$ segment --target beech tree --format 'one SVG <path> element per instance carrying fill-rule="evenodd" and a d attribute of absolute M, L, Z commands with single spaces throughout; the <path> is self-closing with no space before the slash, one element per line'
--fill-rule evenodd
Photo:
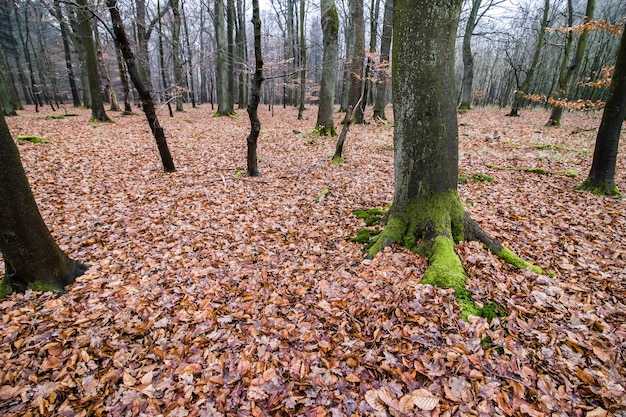
<path fill-rule="evenodd" d="M 601 123 L 597 134 L 592 165 L 588 176 L 578 189 L 592 192 L 599 195 L 621 195 L 614 181 L 621 128 L 626 115 L 626 34 L 623 33 L 613 75 L 609 95 L 604 109 Z"/>
<path fill-rule="evenodd" d="M 460 260 L 454 249 L 455 243 L 465 240 L 478 240 L 487 246 L 494 254 L 508 262 L 522 268 L 532 267 L 537 273 L 541 271 L 515 255 L 487 233 L 466 214 L 457 190 L 458 160 L 458 134 L 454 85 L 454 49 L 456 32 L 462 0 L 395 0 L 393 63 L 394 139 L 394 199 L 388 215 L 385 227 L 369 251 L 372 255 L 397 242 L 428 258 L 430 263 L 421 282 L 459 290 L 464 288 L 466 277 Z"/>
<path fill-rule="evenodd" d="M 321 23 L 323 35 L 323 56 L 319 103 L 316 127 L 317 132 L 322 136 L 336 136 L 333 117 L 334 111 L 335 87 L 337 76 L 336 70 L 338 55 L 338 42 L 339 20 L 337 11 L 334 0 L 322 0 L 320 5 L 321 9 Z"/>
<path fill-rule="evenodd" d="M 373 111 L 373 118 L 376 120 L 386 120 L 385 109 L 387 103 L 388 83 L 388 72 L 386 68 L 389 64 L 392 36 L 392 28 L 394 9 L 393 0 L 387 0 L 385 3 L 385 9 L 384 13 L 380 53 L 380 57 L 378 73 L 378 83 Z"/>
<path fill-rule="evenodd" d="M 348 103 L 348 107 L 352 107 L 354 112 L 352 122 L 358 124 L 364 123 L 365 100 L 360 99 L 363 93 L 364 79 L 365 39 L 363 0 L 349 0 L 350 18 L 351 25 L 352 47 L 349 80 Z"/>
<path fill-rule="evenodd" d="M 0 112 L 0 248 L 5 264 L 4 286 L 11 291 L 23 291 L 29 288 L 40 290 L 62 292 L 65 286 L 73 283 L 75 279 L 86 271 L 87 265 L 73 260 L 61 251 L 46 226 L 39 212 L 20 159 L 18 149 L 9 131 L 3 112 Z"/>
<path fill-rule="evenodd" d="M 247 138 L 247 171 L 248 175 L 253 177 L 260 176 L 257 160 L 257 140 L 260 132 L 261 124 L 258 115 L 258 106 L 260 101 L 261 85 L 264 79 L 263 74 L 263 62 L 261 44 L 261 23 L 258 0 L 252 0 L 253 9 L 254 41 L 255 63 L 255 71 L 252 82 L 251 95 L 247 110 L 248 112 L 251 124 L 251 131 Z"/>

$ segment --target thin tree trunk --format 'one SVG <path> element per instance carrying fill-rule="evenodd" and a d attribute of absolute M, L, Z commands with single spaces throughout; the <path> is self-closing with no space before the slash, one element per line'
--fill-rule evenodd
<path fill-rule="evenodd" d="M 88 5 L 87 0 L 76 0 L 79 7 L 77 11 L 78 19 L 78 28 L 79 34 L 82 38 L 84 49 L 85 47 L 86 65 L 89 82 L 89 87 L 91 94 L 91 106 L 92 120 L 103 122 L 110 121 L 105 111 L 101 93 L 100 76 L 99 78 L 96 50 L 90 17 L 88 10 Z"/>
<path fill-rule="evenodd" d="M 258 117 L 258 106 L 260 101 L 261 87 L 263 80 L 263 62 L 261 44 L 261 24 L 258 0 L 252 0 L 253 11 L 254 39 L 255 65 L 255 71 L 252 82 L 251 96 L 248 108 L 248 112 L 251 124 L 251 131 L 247 138 L 247 172 L 249 176 L 254 177 L 261 176 L 258 169 L 257 150 L 257 142 L 261 127 L 260 121 Z"/>
<path fill-rule="evenodd" d="M 236 36 L 237 48 L 236 48 L 239 61 L 240 61 L 239 66 L 244 69 L 239 71 L 239 108 L 242 108 L 247 105 L 248 101 L 248 71 L 246 70 L 248 57 L 247 46 L 247 40 L 245 22 L 245 13 L 246 5 L 245 0 L 237 0 L 237 14 L 238 22 Z"/>
<path fill-rule="evenodd" d="M 79 107 L 81 103 L 73 69 L 70 45 L 69 42 L 68 27 L 63 15 L 59 0 L 54 0 L 54 8 L 51 12 L 55 16 L 59 23 L 63 45 L 66 68 L 74 107 Z"/>
<path fill-rule="evenodd" d="M 117 0 L 107 0 L 107 4 L 110 14 L 116 43 L 118 48 L 121 50 L 127 65 L 130 77 L 139 94 L 145 114 L 152 132 L 155 138 L 163 166 L 164 172 L 174 172 L 176 169 L 168 147 L 163 128 L 160 126 L 154 104 L 153 95 L 151 90 L 143 80 L 140 74 L 140 68 L 131 49 L 117 6 Z"/>
<path fill-rule="evenodd" d="M 576 49 L 575 55 L 572 61 L 568 66 L 563 79 L 559 79 L 559 90 L 556 95 L 555 98 L 562 100 L 566 100 L 567 92 L 576 70 L 584 55 L 589 34 L 589 30 L 584 30 L 582 34 L 580 35 Z M 561 126 L 561 120 L 564 107 L 561 105 L 555 105 L 552 109 L 550 117 L 547 125 L 552 126 Z M 595 0 L 587 0 L 586 13 L 584 21 L 586 23 L 594 19 Z"/>
<path fill-rule="evenodd" d="M 366 105 L 372 102 L 371 96 L 373 91 L 371 76 L 373 63 L 371 57 L 376 51 L 376 42 L 378 27 L 378 21 L 380 5 L 380 0 L 371 0 L 370 11 L 370 26 L 369 54 L 366 59 L 364 81 L 364 92 L 363 109 L 365 109 Z"/>
<path fill-rule="evenodd" d="M 227 49 L 228 53 L 228 75 L 227 79 L 229 108 L 230 108 L 232 113 L 234 113 L 234 104 L 236 97 L 235 80 L 236 82 L 235 53 L 234 37 L 235 25 L 235 9 L 234 0 L 226 0 L 227 8 L 226 12 L 227 18 L 227 41 L 228 45 Z"/>
<path fill-rule="evenodd" d="M 158 21 L 159 49 L 159 65 L 160 69 L 161 81 L 163 85 L 163 92 L 161 93 L 161 97 L 165 102 L 167 106 L 170 117 L 174 117 L 170 97 L 170 85 L 166 75 L 165 66 L 164 49 L 163 42 L 162 19 L 160 4 L 160 0 L 157 3 L 157 12 L 159 17 Z M 173 92 L 176 94 L 176 91 Z"/>
<path fill-rule="evenodd" d="M 173 69 L 175 89 L 174 92 L 177 112 L 183 112 L 183 96 L 182 98 L 183 91 L 182 87 L 183 83 L 182 76 L 182 69 L 180 59 L 180 36 L 181 22 L 179 4 L 179 0 L 170 0 L 173 15 L 172 38 L 172 51 Z"/>
<path fill-rule="evenodd" d="M 184 2 L 181 6 L 182 19 L 185 37 L 185 42 L 187 51 L 188 59 L 186 65 L 188 77 L 188 88 L 191 104 L 192 102 L 192 108 L 196 108 L 196 102 L 194 81 L 193 60 L 193 51 L 192 46 L 190 42 L 188 23 L 187 18 L 184 11 Z"/>
<path fill-rule="evenodd" d="M 226 40 L 226 36 L 224 20 L 224 11 L 223 0 L 215 0 L 215 9 L 214 13 L 215 23 L 215 35 L 217 52 L 216 67 L 216 86 L 218 109 L 215 115 L 229 115 L 233 114 L 233 109 L 230 103 L 228 84 L 228 46 Z"/>
<path fill-rule="evenodd" d="M 351 25 L 354 36 L 353 50 L 352 52 L 350 69 L 349 106 L 353 107 L 354 111 L 353 116 L 353 123 L 358 124 L 364 123 L 364 100 L 358 101 L 363 93 L 364 82 L 363 75 L 365 55 L 365 39 L 363 9 L 363 0 L 350 0 Z"/>
<path fill-rule="evenodd" d="M 386 0 L 385 5 L 381 43 L 381 49 L 378 73 L 378 84 L 373 112 L 373 116 L 374 120 L 386 120 L 385 109 L 387 104 L 388 84 L 388 76 L 390 61 L 390 56 L 392 36 L 392 29 L 394 9 L 394 0 Z"/>
<path fill-rule="evenodd" d="M 34 70 L 28 47 L 28 45 L 30 38 L 30 28 L 28 20 L 28 9 L 24 9 L 25 23 L 25 31 L 23 36 L 22 31 L 21 22 L 17 8 L 15 8 L 15 15 L 22 48 L 24 52 L 24 57 L 28 67 L 30 78 L 30 92 L 32 95 L 35 106 L 35 111 L 39 113 L 39 109 L 42 105 L 41 96 L 41 92 L 37 90 L 37 85 L 35 79 Z"/>
<path fill-rule="evenodd" d="M 120 49 L 116 47 L 115 49 L 116 55 L 116 59 L 121 80 L 124 100 L 124 109 L 123 114 L 128 115 L 132 114 L 132 108 L 130 102 L 130 87 L 128 81 L 128 72 L 120 50 Z"/>
<path fill-rule="evenodd" d="M 461 98 L 459 106 L 459 109 L 464 110 L 470 109 L 473 96 L 474 61 L 471 46 L 471 40 L 475 27 L 476 27 L 478 14 L 481 4 L 481 0 L 473 0 L 472 8 L 466 26 L 463 39 L 462 49 L 462 53 L 464 68 L 463 78 L 461 90 Z"/>
<path fill-rule="evenodd" d="M 550 0 L 545 0 L 542 18 L 537 36 L 537 42 L 530 67 L 526 73 L 523 83 L 517 87 L 517 91 L 514 98 L 511 110 L 508 116 L 519 116 L 519 109 L 524 103 L 523 95 L 529 93 L 529 89 L 533 80 L 535 71 L 539 61 L 541 51 L 545 42 L 545 30 L 547 26 L 548 18 L 549 14 Z"/>
<path fill-rule="evenodd" d="M 592 164 L 589 175 L 579 187 L 580 190 L 590 191 L 596 194 L 621 196 L 620 192 L 615 184 L 615 175 L 621 130 L 626 114 L 626 35 L 622 34 L 620 45 L 611 84 L 609 96 L 604 109 L 601 123 L 597 134 Z"/>
<path fill-rule="evenodd" d="M 306 40 L 305 33 L 305 0 L 300 0 L 300 22 L 299 26 L 300 32 L 300 48 L 299 55 L 300 77 L 300 90 L 299 99 L 298 120 L 302 120 L 303 113 L 305 108 L 306 80 L 307 75 L 306 71 L 307 61 Z"/>

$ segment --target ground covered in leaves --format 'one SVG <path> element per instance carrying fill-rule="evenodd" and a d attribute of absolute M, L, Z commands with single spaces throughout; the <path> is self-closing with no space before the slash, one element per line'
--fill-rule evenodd
<path fill-rule="evenodd" d="M 386 208 L 392 200 L 392 125 L 353 126 L 347 139 L 344 164 L 331 164 L 335 140 L 311 136 L 317 110 L 307 109 L 304 121 L 296 121 L 296 109 L 261 110 L 262 130 L 259 148 L 261 178 L 245 178 L 245 138 L 249 129 L 245 110 L 237 118 L 212 118 L 209 106 L 162 118 L 178 172 L 164 175 L 144 117 L 112 114 L 115 124 L 90 124 L 87 110 L 63 119 L 46 119 L 52 112 L 27 110 L 8 120 L 13 135 L 38 135 L 49 143 L 20 142 L 19 149 L 42 215 L 64 252 L 92 266 L 63 296 L 29 292 L 0 300 L 0 414 L 8 416 L 41 415 L 190 416 L 265 415 L 350 416 L 385 415 L 626 416 L 626 207 L 623 199 L 601 198 L 572 191 L 588 172 L 600 113 L 567 113 L 561 129 L 543 127 L 549 116 L 545 111 L 524 111 L 520 118 L 505 117 L 506 110 L 476 109 L 460 116 L 460 194 L 473 218 L 512 250 L 556 276 L 514 270 L 472 242 L 457 245 L 476 303 L 498 302 L 507 311 L 503 318 L 460 320 L 460 309 L 451 291 L 418 284 L 428 261 L 395 246 L 367 261 L 359 245 L 348 241 L 365 225 L 351 213 L 355 209 Z M 626 192 L 626 168 L 621 157 L 616 180 L 619 188 Z M 543 168 L 533 172 L 511 168 Z"/>

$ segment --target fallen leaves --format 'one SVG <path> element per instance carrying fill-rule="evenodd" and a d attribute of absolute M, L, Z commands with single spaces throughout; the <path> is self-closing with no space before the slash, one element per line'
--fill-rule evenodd
<path fill-rule="evenodd" d="M 566 114 L 579 133 L 545 128 L 546 112 L 531 111 L 514 120 L 490 109 L 476 109 L 461 116 L 461 169 L 494 177 L 494 183 L 471 182 L 459 189 L 472 217 L 520 255 L 557 274 L 556 278 L 512 269 L 472 242 L 457 245 L 476 302 L 496 301 L 507 309 L 507 316 L 488 322 L 479 317 L 463 323 L 452 291 L 417 284 L 428 262 L 396 246 L 367 261 L 358 245 L 345 241 L 364 225 L 350 213 L 354 208 L 385 207 L 392 199 L 391 126 L 353 126 L 354 140 L 346 142 L 346 164 L 330 164 L 335 141 L 320 138 L 318 146 L 309 146 L 291 130 L 312 131 L 315 117 L 296 122 L 295 112 L 271 118 L 265 111 L 259 150 L 261 180 L 236 177 L 245 162 L 246 119 L 216 119 L 203 107 L 163 120 L 179 173 L 163 175 L 150 132 L 139 117 L 117 118 L 117 124 L 90 125 L 85 117 L 47 121 L 26 110 L 8 121 L 15 136 L 20 131 L 45 136 L 51 143 L 18 145 L 38 203 L 56 239 L 70 255 L 93 266 L 61 296 L 28 292 L 0 301 L 0 414 L 7 415 L 258 415 L 352 416 L 385 412 L 394 415 L 618 416 L 626 406 L 623 358 L 626 342 L 625 311 L 626 229 L 623 201 L 599 198 L 571 191 L 579 180 L 562 174 L 568 168 L 587 172 L 593 140 L 599 114 Z M 515 167 L 540 166 L 549 172 L 544 176 L 490 169 L 487 163 Z M 623 164 L 620 160 L 616 183 L 626 189 Z"/>

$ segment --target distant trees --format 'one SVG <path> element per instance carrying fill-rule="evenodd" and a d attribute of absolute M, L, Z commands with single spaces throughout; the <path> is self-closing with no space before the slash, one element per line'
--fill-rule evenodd
<path fill-rule="evenodd" d="M 30 287 L 38 290 L 62 292 L 65 286 L 70 284 L 87 269 L 86 265 L 71 259 L 61 251 L 48 230 L 41 216 L 32 193 L 15 144 L 7 126 L 4 114 L 0 113 L 0 249 L 5 265 L 5 276 L 2 283 L 13 291 L 23 291 Z"/>

